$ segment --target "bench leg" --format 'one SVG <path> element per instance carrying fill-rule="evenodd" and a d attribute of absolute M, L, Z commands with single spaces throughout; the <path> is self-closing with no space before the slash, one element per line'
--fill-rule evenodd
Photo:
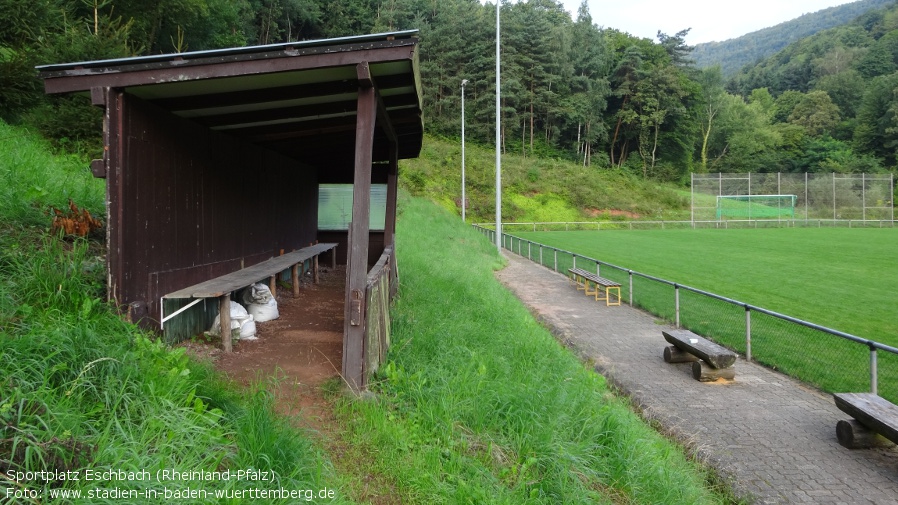
<path fill-rule="evenodd" d="M 703 361 L 698 361 L 692 364 L 692 374 L 694 379 L 703 382 L 712 382 L 722 378 L 729 380 L 733 380 L 735 377 L 735 367 L 733 366 L 721 369 L 715 368 Z"/>
<path fill-rule="evenodd" d="M 226 353 L 232 352 L 230 308 L 230 293 L 228 293 L 219 297 L 219 308 L 220 312 L 219 317 L 222 342 L 223 351 Z"/>
<path fill-rule="evenodd" d="M 610 306 L 612 305 L 619 306 L 621 303 L 620 288 L 621 287 L 617 286 L 606 287 L 606 295 L 605 299 L 606 301 L 606 306 Z M 615 290 L 616 302 L 611 302 L 611 290 Z"/>
<path fill-rule="evenodd" d="M 894 444 L 888 440 L 854 419 L 838 421 L 836 428 L 837 438 L 840 445 L 849 449 L 863 449 L 889 446 Z"/>
<path fill-rule="evenodd" d="M 681 350 L 675 346 L 671 345 L 664 348 L 663 355 L 664 361 L 668 363 L 676 363 L 697 362 L 700 358 L 690 353 Z"/>
<path fill-rule="evenodd" d="M 299 274 L 299 264 L 294 264 L 291 269 L 292 284 L 293 290 L 293 297 L 298 298 L 300 293 Z"/>
<path fill-rule="evenodd" d="M 319 282 L 319 274 L 318 259 L 318 255 L 313 256 L 313 280 L 314 284 L 318 284 Z"/>

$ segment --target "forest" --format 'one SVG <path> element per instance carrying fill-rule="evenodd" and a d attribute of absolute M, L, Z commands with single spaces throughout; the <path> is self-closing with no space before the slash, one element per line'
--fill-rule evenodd
<path fill-rule="evenodd" d="M 726 79 L 719 66 L 699 69 L 692 60 L 687 27 L 675 34 L 658 33 L 656 40 L 638 38 L 603 24 L 583 2 L 573 17 L 556 0 L 524 0 L 501 2 L 502 93 L 501 97 L 502 151 L 572 160 L 597 170 L 617 170 L 660 181 L 686 181 L 692 172 L 880 172 L 894 169 L 898 139 L 898 6 L 870 11 L 850 23 L 817 33 Z M 465 0 L 0 0 L 0 115 L 5 121 L 28 123 L 66 150 L 87 151 L 99 149 L 100 116 L 82 97 L 44 97 L 34 65 L 200 50 L 413 29 L 419 30 L 425 106 L 424 121 L 428 134 L 450 138 L 460 137 L 461 93 L 465 92 L 466 140 L 490 145 L 495 137 L 495 64 L 496 4 Z"/>

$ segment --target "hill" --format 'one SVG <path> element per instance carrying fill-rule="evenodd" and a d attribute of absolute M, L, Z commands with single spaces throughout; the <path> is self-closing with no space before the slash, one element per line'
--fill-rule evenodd
<path fill-rule="evenodd" d="M 613 168 L 585 167 L 580 164 L 556 158 L 527 157 L 509 153 L 502 156 L 503 221 L 531 222 L 554 221 L 580 221 L 610 219 L 688 219 L 689 202 L 679 194 L 674 186 L 640 178 L 624 170 Z M 427 135 L 419 158 L 401 161 L 400 182 L 413 194 L 428 197 L 452 212 L 460 213 L 461 191 L 461 146 L 459 140 Z M 495 153 L 494 148 L 468 143 L 466 147 L 466 189 L 468 221 L 490 222 L 495 220 Z"/>
<path fill-rule="evenodd" d="M 795 19 L 750 33 L 734 39 L 697 44 L 692 54 L 696 67 L 705 68 L 720 64 L 724 76 L 730 76 L 744 66 L 772 55 L 792 43 L 826 29 L 845 24 L 870 11 L 894 4 L 894 0 L 862 0 L 805 14 Z"/>

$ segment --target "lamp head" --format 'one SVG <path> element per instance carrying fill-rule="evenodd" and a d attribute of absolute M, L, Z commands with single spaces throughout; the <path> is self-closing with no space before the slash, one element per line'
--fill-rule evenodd
<path fill-rule="evenodd" d="M 464 87 L 469 81 L 467 79 L 463 79 L 461 83 L 461 86 Z"/>

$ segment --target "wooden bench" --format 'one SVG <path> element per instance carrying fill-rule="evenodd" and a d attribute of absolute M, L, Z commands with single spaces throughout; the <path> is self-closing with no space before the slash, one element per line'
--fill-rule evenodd
<path fill-rule="evenodd" d="M 311 269 L 314 283 L 318 283 L 318 255 L 336 248 L 337 243 L 321 243 L 277 256 L 245 268 L 193 285 L 165 295 L 161 298 L 178 298 L 182 299 L 195 298 L 195 301 L 162 318 L 162 324 L 204 299 L 211 298 L 218 298 L 220 323 L 222 328 L 230 328 L 230 301 L 231 293 L 267 278 L 272 295 L 276 297 L 276 276 L 286 270 L 291 269 L 293 297 L 299 297 L 299 287 L 300 265 L 304 265 L 306 260 L 312 260 Z M 222 331 L 222 344 L 224 352 L 231 352 L 232 348 L 230 332 Z M 332 267 L 334 267 L 336 254 L 332 254 Z"/>
<path fill-rule="evenodd" d="M 898 445 L 898 406 L 873 393 L 837 393 L 833 395 L 837 407 L 844 412 L 851 415 L 854 419 L 839 421 L 836 428 L 837 436 L 840 445 L 850 449 L 867 448 L 887 445 L 891 445 L 886 439 Z"/>
<path fill-rule="evenodd" d="M 571 281 L 576 284 L 578 290 L 583 289 L 586 295 L 594 295 L 596 301 L 606 301 L 606 306 L 614 305 L 619 306 L 621 303 L 620 284 L 609 279 L 604 278 L 585 270 L 577 268 L 572 268 L 568 270 Z M 611 301 L 612 292 L 616 298 L 616 302 Z M 590 284 L 594 285 L 594 289 L 590 289 Z"/>
<path fill-rule="evenodd" d="M 665 330 L 661 332 L 665 340 L 672 345 L 664 348 L 663 355 L 665 362 L 674 363 L 692 362 L 692 374 L 695 379 L 704 382 L 711 382 L 722 378 L 732 380 L 735 376 L 735 369 L 734 365 L 737 357 L 736 353 L 724 347 L 687 330 Z"/>

